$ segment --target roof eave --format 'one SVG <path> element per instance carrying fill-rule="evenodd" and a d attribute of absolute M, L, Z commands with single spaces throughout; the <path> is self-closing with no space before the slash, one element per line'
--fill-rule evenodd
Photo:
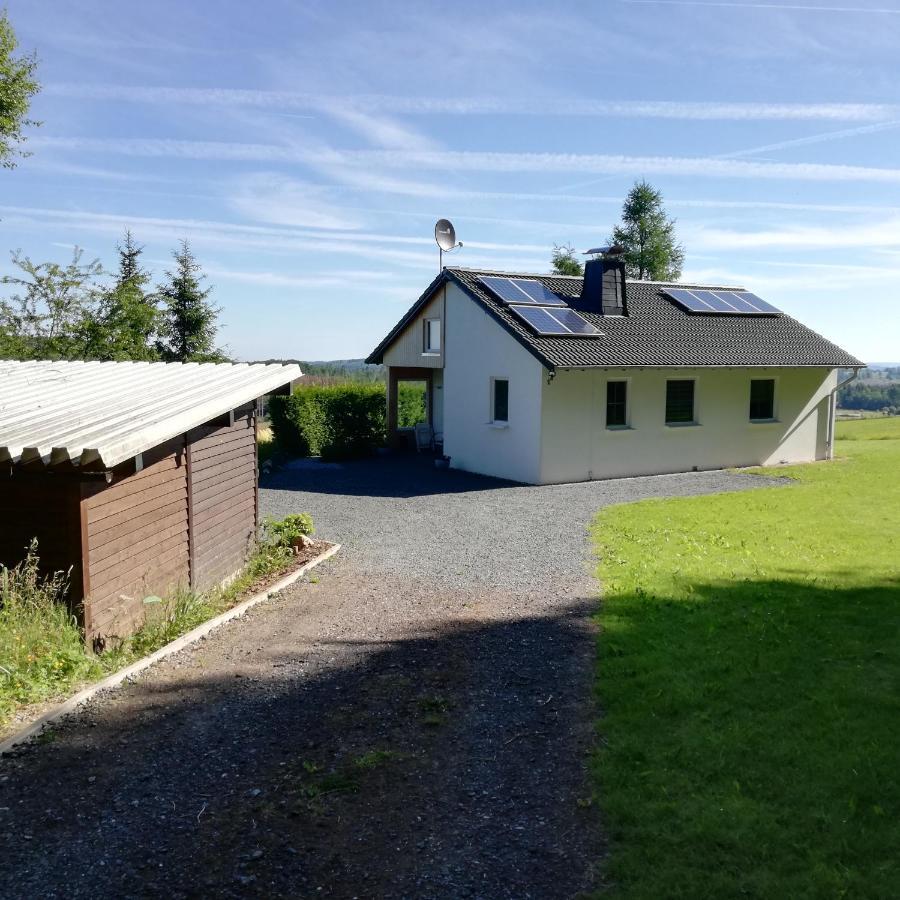
<path fill-rule="evenodd" d="M 400 335 L 423 307 L 431 298 L 438 287 L 448 279 L 447 269 L 444 269 L 437 275 L 420 296 L 394 327 L 365 360 L 366 364 L 382 364 L 384 355 L 387 350 Z"/>

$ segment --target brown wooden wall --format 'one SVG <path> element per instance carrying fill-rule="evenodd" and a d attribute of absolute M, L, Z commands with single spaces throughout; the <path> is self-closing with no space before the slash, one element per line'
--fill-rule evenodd
<path fill-rule="evenodd" d="M 115 468 L 110 484 L 101 472 L 79 477 L 77 470 L 62 474 L 41 470 L 34 472 L 0 470 L 0 562 L 11 566 L 21 560 L 32 537 L 37 536 L 42 567 L 49 572 L 73 568 L 70 597 L 74 604 L 82 602 L 86 641 L 94 646 L 108 638 L 125 636 L 144 620 L 147 596 L 164 597 L 180 586 L 202 592 L 239 571 L 255 541 L 258 519 L 257 461 L 255 407 L 251 404 L 219 422 L 206 425 L 143 454 L 140 469 L 133 460 Z"/>
<path fill-rule="evenodd" d="M 82 506 L 83 535 L 88 568 L 84 586 L 84 622 L 87 639 L 92 640 L 99 636 L 124 636 L 143 620 L 146 609 L 145 598 L 154 595 L 162 597 L 180 585 L 187 587 L 189 582 L 189 559 L 186 456 L 184 437 L 143 454 L 143 469 L 136 472 L 131 462 L 117 470 L 112 484 L 87 484 Z"/>
<path fill-rule="evenodd" d="M 80 523 L 78 511 L 81 483 L 73 478 L 49 475 L 42 470 L 34 472 L 11 471 L 9 467 L 0 469 L 0 562 L 10 567 L 20 562 L 26 555 L 31 539 L 37 538 L 41 568 L 45 574 L 73 569 L 71 578 L 77 588 L 81 584 Z"/>
<path fill-rule="evenodd" d="M 236 410 L 233 425 L 205 426 L 194 430 L 188 435 L 190 463 L 190 488 L 192 500 L 193 567 L 192 584 L 196 590 L 204 590 L 221 582 L 241 568 L 255 540 L 257 524 L 257 459 L 255 429 L 255 409 Z"/>

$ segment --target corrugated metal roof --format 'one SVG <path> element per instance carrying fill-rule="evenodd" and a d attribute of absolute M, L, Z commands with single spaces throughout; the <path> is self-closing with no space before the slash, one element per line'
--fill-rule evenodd
<path fill-rule="evenodd" d="M 277 389 L 302 376 L 298 365 L 136 362 L 0 361 L 0 463 L 42 462 L 49 465 L 70 461 L 78 466 L 96 463 L 111 467 L 229 411 Z"/>

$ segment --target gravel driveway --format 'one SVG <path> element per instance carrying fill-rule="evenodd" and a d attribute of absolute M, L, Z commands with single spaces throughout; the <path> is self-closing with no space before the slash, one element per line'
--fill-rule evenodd
<path fill-rule="evenodd" d="M 547 487 L 517 486 L 455 472 L 437 472 L 415 457 L 339 465 L 300 463 L 269 478 L 260 494 L 263 515 L 310 511 L 323 538 L 343 542 L 344 551 L 293 588 L 156 667 L 136 683 L 91 704 L 41 741 L 0 762 L 0 897 L 299 897 L 568 897 L 600 883 L 603 846 L 584 765 L 593 737 L 591 614 L 597 589 L 590 576 L 586 525 L 600 506 L 644 498 L 751 488 L 762 480 L 719 472 Z"/>

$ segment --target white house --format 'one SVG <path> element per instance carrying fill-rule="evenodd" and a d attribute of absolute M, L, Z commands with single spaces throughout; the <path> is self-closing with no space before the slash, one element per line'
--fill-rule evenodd
<path fill-rule="evenodd" d="M 740 466 L 803 462 L 831 457 L 838 369 L 863 367 L 859 360 L 743 288 L 626 280 L 622 259 L 603 255 L 586 263 L 585 278 L 445 268 L 367 360 L 388 367 L 388 427 L 396 432 L 397 382 L 424 379 L 428 387 L 428 417 L 453 467 L 528 483 L 551 483 Z"/>

